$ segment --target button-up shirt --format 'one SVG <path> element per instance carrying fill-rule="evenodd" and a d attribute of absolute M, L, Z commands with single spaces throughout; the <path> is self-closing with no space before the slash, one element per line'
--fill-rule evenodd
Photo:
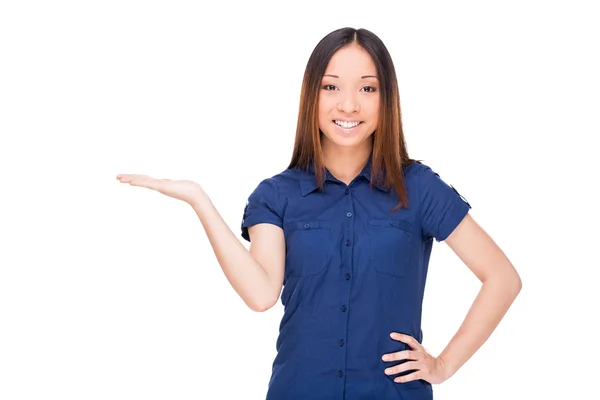
<path fill-rule="evenodd" d="M 249 240 L 247 227 L 261 223 L 275 224 L 283 229 L 286 245 L 285 271 L 281 301 L 284 308 L 267 395 L 267 400 L 374 399 L 428 400 L 433 398 L 431 384 L 423 379 L 398 384 L 394 380 L 398 375 L 386 375 L 383 370 L 400 362 L 383 362 L 382 355 L 409 349 L 408 345 L 390 338 L 390 332 L 406 333 L 422 343 L 423 336 L 421 328 L 422 302 L 433 240 L 442 241 L 452 232 L 472 207 L 458 192 L 427 165 L 417 162 L 404 167 L 403 172 L 409 203 L 408 207 L 393 211 L 400 199 L 394 190 L 370 182 L 371 160 L 348 186 L 327 171 L 324 175 L 324 188 L 319 190 L 313 170 L 288 169 L 259 183 L 248 199 L 241 226 L 243 239 Z"/>

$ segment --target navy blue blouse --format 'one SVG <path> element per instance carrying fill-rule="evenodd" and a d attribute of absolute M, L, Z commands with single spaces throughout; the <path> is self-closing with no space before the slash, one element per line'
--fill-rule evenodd
<path fill-rule="evenodd" d="M 359 175 L 348 186 L 326 171 L 324 190 L 318 190 L 313 170 L 288 169 L 259 183 L 249 198 L 242 217 L 242 238 L 249 240 L 247 227 L 261 223 L 269 223 L 283 228 L 286 242 L 286 257 L 284 283 L 281 299 L 284 308 L 267 395 L 268 400 L 379 399 L 429 400 L 433 397 L 431 384 L 423 380 L 400 383 L 392 381 L 397 375 L 387 376 L 383 370 L 399 362 L 384 362 L 381 355 L 408 349 L 407 345 L 389 338 L 393 331 L 411 335 L 422 343 L 421 319 L 423 295 L 433 239 L 439 242 L 447 238 L 472 207 L 456 190 L 425 164 L 413 163 L 403 169 L 410 206 L 391 213 L 399 199 L 395 190 L 377 186 L 369 187 L 371 167 L 370 160 Z"/>

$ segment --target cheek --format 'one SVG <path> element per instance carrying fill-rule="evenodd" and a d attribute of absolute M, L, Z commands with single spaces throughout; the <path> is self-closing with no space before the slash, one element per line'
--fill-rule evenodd
<path fill-rule="evenodd" d="M 328 114 L 323 108 L 319 108 L 318 113 L 318 115 L 319 123 L 323 123 L 328 118 Z"/>
<path fill-rule="evenodd" d="M 318 101 L 318 106 L 319 114 L 325 114 L 330 112 L 331 110 L 332 105 L 334 102 L 329 97 L 331 96 L 321 96 Z"/>
<path fill-rule="evenodd" d="M 326 128 L 328 120 L 326 114 L 322 113 L 319 113 L 318 120 L 319 129 L 324 132 L 324 128 Z"/>
<path fill-rule="evenodd" d="M 331 121 L 332 117 L 331 106 L 327 101 L 321 101 L 319 102 L 318 111 L 318 115 L 319 123 L 321 124 L 325 124 Z"/>
<path fill-rule="evenodd" d="M 375 101 L 370 104 L 368 104 L 366 109 L 365 110 L 369 117 L 369 119 L 375 123 L 377 123 L 377 122 L 379 115 L 379 101 Z"/>

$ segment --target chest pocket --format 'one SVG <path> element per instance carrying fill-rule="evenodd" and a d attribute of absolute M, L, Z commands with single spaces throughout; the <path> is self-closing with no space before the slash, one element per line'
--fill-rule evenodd
<path fill-rule="evenodd" d="M 284 230 L 286 241 L 286 274 L 298 276 L 305 276 L 314 275 L 322 272 L 331 261 L 332 251 L 332 239 L 331 234 L 330 221 L 322 220 L 303 220 L 290 222 L 284 224 Z"/>
<path fill-rule="evenodd" d="M 400 220 L 378 219 L 373 219 L 369 221 L 368 233 L 369 241 L 369 257 L 371 265 L 376 271 L 398 277 L 403 277 L 409 272 L 413 265 L 415 260 L 414 252 L 415 252 L 413 235 L 410 222 Z"/>

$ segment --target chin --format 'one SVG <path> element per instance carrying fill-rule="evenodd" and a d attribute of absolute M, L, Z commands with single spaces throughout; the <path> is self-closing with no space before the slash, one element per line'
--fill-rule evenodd
<path fill-rule="evenodd" d="M 349 132 L 339 128 L 334 124 L 331 125 L 335 125 L 326 131 L 321 130 L 325 139 L 333 145 L 341 147 L 353 147 L 361 145 L 371 136 L 365 133 L 365 126 L 360 127 L 359 125 L 359 130 Z"/>
<path fill-rule="evenodd" d="M 332 134 L 326 133 L 328 134 L 324 134 L 324 138 L 332 145 L 338 147 L 354 147 L 362 145 L 368 137 L 360 136 L 349 136 L 351 137 L 340 135 Z"/>

